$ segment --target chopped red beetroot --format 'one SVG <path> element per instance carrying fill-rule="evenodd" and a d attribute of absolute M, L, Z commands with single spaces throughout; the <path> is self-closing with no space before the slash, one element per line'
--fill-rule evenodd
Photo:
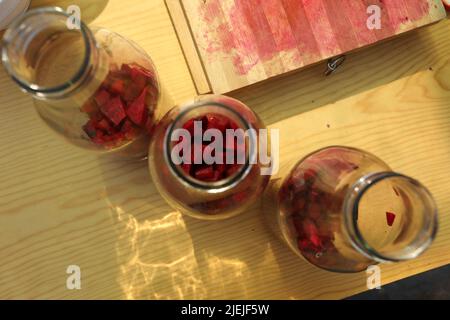
<path fill-rule="evenodd" d="M 196 178 L 203 181 L 213 181 L 214 177 L 214 170 L 212 166 L 207 166 L 209 167 L 202 168 L 195 171 L 195 178 Z"/>
<path fill-rule="evenodd" d="M 105 104 L 110 100 L 110 95 L 108 91 L 104 90 L 99 90 L 95 96 L 95 102 L 96 102 L 98 106 L 102 106 Z"/>
<path fill-rule="evenodd" d="M 102 120 L 98 122 L 97 127 L 102 130 L 106 132 L 110 132 L 112 128 L 110 124 L 107 119 L 102 119 Z"/>
<path fill-rule="evenodd" d="M 243 166 L 240 164 L 226 164 L 226 152 L 232 152 L 236 160 L 237 151 L 245 150 L 245 145 L 237 145 L 236 141 L 230 150 L 225 149 L 219 150 L 214 150 L 219 154 L 213 154 L 214 156 L 218 156 L 222 159 L 223 163 L 216 163 L 212 165 L 206 165 L 205 163 L 197 164 L 194 163 L 194 157 L 196 148 L 194 145 L 191 149 L 191 166 L 184 164 L 181 166 L 184 172 L 199 180 L 211 182 L 222 180 L 234 175 Z M 208 114 L 208 115 L 195 118 L 188 120 L 182 127 L 190 132 L 191 136 L 191 143 L 194 144 L 195 139 L 194 134 L 195 132 L 194 127 L 196 121 L 202 121 L 202 126 L 203 130 L 216 129 L 222 133 L 223 141 L 226 142 L 226 129 L 238 128 L 238 126 L 232 121 L 226 117 L 216 114 Z M 203 141 L 201 147 L 202 153 L 208 145 L 213 142 Z"/>
<path fill-rule="evenodd" d="M 186 174 L 191 175 L 191 172 L 192 164 L 182 164 L 181 166 L 183 170 Z"/>
<path fill-rule="evenodd" d="M 94 143 L 110 148 L 119 146 L 125 142 L 135 139 L 141 132 L 152 133 L 154 124 L 154 111 L 159 93 L 157 87 L 156 80 L 151 72 L 137 65 L 131 64 L 123 64 L 120 69 L 116 65 L 112 64 L 107 77 L 93 97 L 82 106 L 81 111 L 89 115 L 89 120 L 83 128 L 86 133 Z"/>
<path fill-rule="evenodd" d="M 96 102 L 90 99 L 81 107 L 81 110 L 82 112 L 90 114 L 98 112 L 98 108 Z"/>
<path fill-rule="evenodd" d="M 229 123 L 229 120 L 224 117 L 223 117 L 216 115 L 207 115 L 208 126 L 207 129 L 217 129 L 222 132 L 225 133 L 225 129 L 226 130 Z"/>
<path fill-rule="evenodd" d="M 321 214 L 321 207 L 319 203 L 315 202 L 313 203 L 311 203 L 308 209 L 309 216 L 313 219 L 316 220 L 320 218 Z"/>
<path fill-rule="evenodd" d="M 110 88 L 111 92 L 112 92 L 119 95 L 123 95 L 125 91 L 125 84 L 123 80 L 117 79 L 119 80 L 116 80 L 112 83 Z"/>
<path fill-rule="evenodd" d="M 151 72 L 140 67 L 135 65 L 129 65 L 131 78 L 133 81 L 137 81 L 138 80 L 142 77 L 143 78 L 147 80 L 145 81 L 151 81 L 154 77 L 154 76 Z"/>
<path fill-rule="evenodd" d="M 90 138 L 95 138 L 97 133 L 96 123 L 95 120 L 90 119 L 83 127 L 83 129 Z"/>
<path fill-rule="evenodd" d="M 396 216 L 394 213 L 390 212 L 386 212 L 386 217 L 388 226 L 393 226 Z"/>
<path fill-rule="evenodd" d="M 304 173 L 304 178 L 307 183 L 311 182 L 315 179 L 317 174 L 315 170 L 311 169 L 307 169 Z"/>
<path fill-rule="evenodd" d="M 183 125 L 183 129 L 188 130 L 192 137 L 193 134 L 194 136 L 194 131 L 195 119 L 191 119 L 189 120 Z"/>
<path fill-rule="evenodd" d="M 126 116 L 126 111 L 125 113 L 124 105 L 120 97 L 116 96 L 108 101 L 107 103 L 100 107 L 100 109 L 105 116 L 113 123 L 117 126 L 118 125 L 119 125 Z"/>
<path fill-rule="evenodd" d="M 145 98 L 147 93 L 147 89 L 144 89 L 137 99 L 132 102 L 128 107 L 126 112 L 130 120 L 134 122 L 137 125 L 142 125 L 144 121 L 144 112 L 146 108 L 145 103 Z"/>

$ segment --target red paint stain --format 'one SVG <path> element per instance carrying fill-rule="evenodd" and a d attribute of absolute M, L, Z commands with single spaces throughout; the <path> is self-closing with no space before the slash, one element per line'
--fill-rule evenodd
<path fill-rule="evenodd" d="M 374 33 L 378 40 L 382 40 L 387 38 L 393 35 L 394 34 L 394 30 L 392 25 L 385 5 L 384 0 L 363 0 L 362 3 L 363 3 L 363 7 L 367 9 L 369 6 L 374 5 L 378 6 L 381 10 L 381 24 L 382 28 L 380 29 L 374 29 L 372 32 Z"/>
<path fill-rule="evenodd" d="M 242 22 L 247 25 L 248 25 L 255 42 L 259 59 L 262 61 L 267 76 L 279 74 L 283 72 L 283 67 L 279 60 L 277 60 L 272 63 L 264 63 L 270 61 L 279 54 L 267 17 L 262 6 L 262 2 L 266 0 L 237 0 L 235 2 L 237 11 L 243 13 L 245 21 Z"/>
<path fill-rule="evenodd" d="M 279 0 L 261 0 L 261 6 L 267 18 L 276 47 L 276 52 L 289 52 L 289 55 L 284 55 L 282 61 L 285 66 L 294 66 L 297 68 L 303 65 L 303 62 L 299 51 L 297 48 L 297 43 L 292 31 L 287 14 L 284 9 L 284 8 Z M 289 71 L 289 69 L 285 67 L 285 71 Z"/>
<path fill-rule="evenodd" d="M 323 56 L 331 56 L 339 54 L 340 48 L 338 43 L 337 38 L 327 17 L 326 9 L 324 4 L 322 1 L 312 0 L 302 0 L 302 3 L 309 21 L 311 21 L 311 29 L 316 39 L 318 39 L 317 43 L 320 51 Z"/>
<path fill-rule="evenodd" d="M 292 32 L 296 40 L 296 45 L 301 55 L 302 59 L 305 64 L 310 64 L 316 62 L 320 53 L 316 39 L 302 3 L 298 0 L 280 0 L 287 15 Z"/>
<path fill-rule="evenodd" d="M 420 20 L 426 15 L 427 15 L 430 9 L 429 2 L 425 0 L 383 0 L 385 7 L 390 18 L 391 25 L 395 31 L 399 31 L 400 27 L 403 25 L 412 25 L 416 21 Z"/>
<path fill-rule="evenodd" d="M 370 5 L 366 4 L 365 1 L 341 1 L 342 10 L 346 13 L 349 18 L 350 25 L 354 31 L 355 36 L 357 41 L 360 46 L 367 45 L 376 42 L 378 39 L 376 34 L 374 30 L 370 30 L 367 26 L 367 21 L 368 17 L 367 10 Z"/>
<path fill-rule="evenodd" d="M 429 3 L 425 0 L 263 0 L 236 0 L 232 1 L 210 0 L 200 2 L 200 17 L 209 28 L 203 34 L 195 36 L 202 37 L 208 45 L 205 49 L 208 54 L 221 56 L 225 59 L 231 59 L 237 74 L 246 75 L 260 63 L 268 75 L 289 71 L 303 65 L 307 65 L 331 56 L 370 44 L 393 35 L 404 25 L 411 27 L 414 21 L 418 21 L 429 13 Z M 372 4 L 380 6 L 382 13 L 382 30 L 369 30 L 366 23 L 368 18 L 367 7 Z M 272 62 L 283 52 L 291 51 L 291 61 Z M 270 68 L 268 61 L 272 61 Z"/>

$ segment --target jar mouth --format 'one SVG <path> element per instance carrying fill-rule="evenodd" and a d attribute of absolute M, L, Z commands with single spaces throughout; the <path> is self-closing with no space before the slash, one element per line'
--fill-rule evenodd
<path fill-rule="evenodd" d="M 80 23 L 79 28 L 70 30 L 72 32 L 79 32 L 81 36 L 84 48 L 84 52 L 81 63 L 76 68 L 76 72 L 61 83 L 48 86 L 41 85 L 31 79 L 27 79 L 25 76 L 20 74 L 20 66 L 15 65 L 29 61 L 20 61 L 20 54 L 24 54 L 33 39 L 38 36 L 43 31 L 45 27 L 40 29 L 33 28 L 33 25 L 25 23 L 41 15 L 53 15 L 57 18 L 63 19 L 66 23 L 73 17 L 58 7 L 44 7 L 42 8 L 34 9 L 27 12 L 15 20 L 11 24 L 4 34 L 2 48 L 2 61 L 5 68 L 8 73 L 12 78 L 22 89 L 39 97 L 44 97 L 51 94 L 65 92 L 73 88 L 82 81 L 87 74 L 91 61 L 91 55 L 95 48 L 95 40 L 90 30 L 84 22 L 76 21 Z"/>
<path fill-rule="evenodd" d="M 171 152 L 173 147 L 171 139 L 172 133 L 177 129 L 182 128 L 186 121 L 197 116 L 191 114 L 196 114 L 200 116 L 212 113 L 220 113 L 221 109 L 224 114 L 228 114 L 235 118 L 239 127 L 245 131 L 253 129 L 250 123 L 243 118 L 237 111 L 227 105 L 211 101 L 203 101 L 183 106 L 181 111 L 167 129 L 164 139 L 164 153 L 165 161 L 169 164 L 169 168 L 173 174 L 179 178 L 185 185 L 198 189 L 202 189 L 211 193 L 220 193 L 230 189 L 238 184 L 250 173 L 256 152 L 246 152 L 245 159 L 245 163 L 232 175 L 226 178 L 216 181 L 203 181 L 195 178 L 183 171 L 180 165 L 175 164 L 172 160 Z M 219 112 L 206 111 L 206 109 L 210 110 L 212 108 Z M 250 143 L 256 143 L 251 139 Z"/>
<path fill-rule="evenodd" d="M 364 176 L 350 188 L 345 198 L 344 205 L 344 228 L 350 239 L 352 246 L 365 256 L 379 262 L 398 262 L 413 259 L 422 254 L 431 244 L 436 236 L 438 227 L 438 217 L 436 205 L 431 194 L 420 182 L 404 175 L 393 172 L 381 172 Z"/>

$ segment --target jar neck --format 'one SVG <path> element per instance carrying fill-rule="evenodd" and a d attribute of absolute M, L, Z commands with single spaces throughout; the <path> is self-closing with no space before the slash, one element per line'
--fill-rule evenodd
<path fill-rule="evenodd" d="M 31 94 L 37 99 L 54 99 L 63 98 L 74 93 L 93 76 L 99 57 L 96 41 L 91 31 L 83 22 L 79 21 L 79 28 L 77 25 L 69 27 L 70 20 L 74 19 L 61 9 L 54 7 L 48 7 L 29 11 L 14 22 L 6 32 L 3 39 L 2 60 L 7 71 L 14 81 L 20 86 L 22 90 Z"/>
<path fill-rule="evenodd" d="M 252 148 L 257 145 L 257 134 L 248 134 L 253 128 L 251 124 L 234 109 L 224 104 L 204 99 L 180 107 L 180 111 L 175 117 L 167 129 L 164 140 L 164 158 L 173 175 L 189 188 L 210 193 L 220 193 L 231 189 L 244 180 L 248 175 L 251 169 L 251 164 L 256 161 L 252 158 L 256 155 L 256 151 Z M 227 118 L 235 122 L 240 130 L 241 128 L 246 134 L 246 141 L 247 151 L 245 155 L 245 161 L 237 172 L 228 178 L 212 182 L 207 182 L 196 179 L 187 173 L 177 164 L 172 153 L 173 147 L 177 144 L 176 131 L 182 129 L 187 122 L 196 119 L 200 119 L 209 115 L 219 115 Z M 201 121 L 196 121 L 199 127 L 196 128 L 202 137 L 207 129 L 201 125 Z M 196 152 L 195 145 L 196 141 L 192 146 L 194 153 Z M 194 139 L 197 139 L 196 135 L 197 131 L 194 134 Z"/>
<path fill-rule="evenodd" d="M 436 235 L 438 226 L 436 204 L 430 192 L 419 182 L 409 177 L 393 172 L 378 172 L 361 177 L 348 191 L 344 201 L 344 212 L 343 227 L 348 239 L 354 248 L 366 257 L 379 262 L 395 262 L 409 260 L 415 258 L 425 251 L 431 244 Z"/>

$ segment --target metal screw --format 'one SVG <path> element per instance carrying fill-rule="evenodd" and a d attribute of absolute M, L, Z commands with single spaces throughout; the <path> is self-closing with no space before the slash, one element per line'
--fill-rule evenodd
<path fill-rule="evenodd" d="M 339 66 L 340 67 L 343 64 L 346 59 L 346 58 L 345 54 L 340 56 L 329 59 L 327 65 L 327 69 L 325 72 L 325 76 L 328 76 L 335 72 Z"/>

